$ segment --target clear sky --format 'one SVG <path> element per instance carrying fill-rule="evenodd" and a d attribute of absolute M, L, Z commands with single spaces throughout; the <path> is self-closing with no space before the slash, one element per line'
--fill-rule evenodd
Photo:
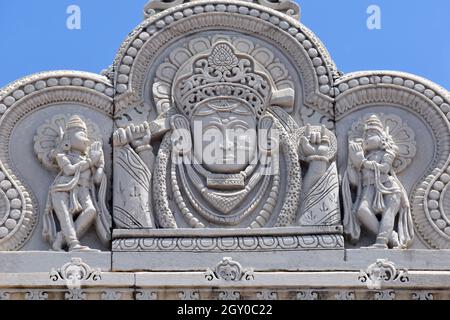
<path fill-rule="evenodd" d="M 355 71 L 376 69 L 404 71 L 420 75 L 450 89 L 450 21 L 448 17 L 450 10 L 450 0 L 299 0 L 302 7 L 302 22 L 319 36 L 329 50 L 339 69 L 345 73 Z M 0 0 L 0 87 L 28 74 L 46 70 L 71 69 L 95 72 L 99 72 L 111 64 L 121 43 L 126 36 L 142 19 L 142 8 L 148 0 Z M 81 30 L 69 30 L 65 25 L 69 16 L 66 12 L 69 5 L 78 5 L 81 10 Z M 371 30 L 367 27 L 367 8 L 371 5 L 377 5 L 381 10 L 381 29 Z"/>

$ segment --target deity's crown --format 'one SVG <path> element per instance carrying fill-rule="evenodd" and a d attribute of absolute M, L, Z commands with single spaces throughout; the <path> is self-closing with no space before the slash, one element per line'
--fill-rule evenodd
<path fill-rule="evenodd" d="M 75 115 L 75 116 L 70 117 L 66 124 L 66 130 L 75 129 L 81 129 L 85 131 L 87 131 L 87 127 L 85 123 L 79 116 Z"/>
<path fill-rule="evenodd" d="M 259 72 L 252 57 L 242 54 L 237 54 L 234 48 L 229 44 L 225 42 L 218 42 L 209 53 L 198 56 L 189 62 L 187 66 L 181 68 L 173 87 L 173 95 L 178 109 L 190 119 L 196 107 L 203 101 L 216 98 L 223 99 L 235 98 L 245 101 L 253 108 L 257 117 L 262 116 L 267 106 L 269 105 L 272 93 L 270 77 L 263 72 Z"/>
<path fill-rule="evenodd" d="M 384 133 L 384 127 L 381 121 L 378 116 L 374 115 L 371 115 L 365 122 L 365 131 L 370 130 L 375 130 L 379 132 Z"/>

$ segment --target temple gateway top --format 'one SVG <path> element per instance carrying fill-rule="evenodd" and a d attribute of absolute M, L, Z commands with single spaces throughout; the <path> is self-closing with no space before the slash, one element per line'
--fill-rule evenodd
<path fill-rule="evenodd" d="M 180 284 L 190 280 L 195 294 L 185 291 L 180 297 L 194 296 L 234 298 L 234 293 L 205 290 L 233 280 L 238 285 L 258 279 L 254 290 L 244 289 L 238 297 L 268 296 L 267 291 L 293 296 L 290 288 L 322 288 L 320 292 L 297 291 L 296 298 L 367 297 L 375 287 L 380 298 L 393 296 L 380 289 L 401 288 L 400 297 L 429 297 L 413 291 L 407 281 L 429 288 L 431 296 L 444 297 L 450 286 L 434 279 L 450 268 L 450 102 L 448 90 L 418 76 L 394 71 L 367 71 L 341 75 L 323 43 L 299 21 L 301 8 L 292 1 L 242 0 L 151 1 L 145 8 L 145 18 L 122 44 L 107 76 L 75 71 L 50 71 L 25 77 L 0 90 L 0 259 L 9 262 L 0 266 L 0 273 L 50 273 L 49 281 L 67 281 L 69 270 L 78 269 L 81 279 L 93 287 L 122 287 L 116 284 L 88 282 L 96 276 L 95 267 L 119 277 L 142 271 L 131 286 L 143 297 L 173 297 Z M 275 270 L 284 274 L 280 289 L 273 289 L 273 278 L 258 278 L 259 273 Z M 173 272 L 174 281 L 167 284 L 157 272 Z M 423 273 L 407 275 L 407 269 L 428 271 L 426 277 Z M 314 276 L 305 280 L 300 271 L 310 271 Z M 204 272 L 203 282 L 198 281 L 198 271 Z M 332 276 L 341 272 L 338 283 Z"/>
<path fill-rule="evenodd" d="M 281 12 L 300 20 L 300 13 L 301 15 L 300 6 L 296 2 L 288 0 L 275 0 L 277 1 L 269 0 L 244 0 L 244 2 L 256 3 L 267 7 Z M 185 3 L 195 2 L 199 0 L 153 0 L 148 3 L 144 8 L 144 17 L 147 18 L 155 14 L 175 6 Z"/>

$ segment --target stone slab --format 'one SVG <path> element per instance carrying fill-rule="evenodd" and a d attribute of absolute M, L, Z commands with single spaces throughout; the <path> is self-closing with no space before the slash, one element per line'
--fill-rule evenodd
<path fill-rule="evenodd" d="M 198 252 L 198 253 L 186 252 L 113 252 L 113 258 L 112 263 L 113 271 L 205 271 L 209 268 L 213 268 L 225 257 L 230 257 L 241 264 L 243 268 L 252 268 L 256 271 L 295 271 L 318 270 L 324 271 L 332 269 L 340 265 L 343 269 L 344 255 L 344 250 L 318 250 L 316 251 L 305 251 L 245 252 L 234 252 L 218 253 Z"/>
<path fill-rule="evenodd" d="M 39 251 L 29 251 L 27 252 L 0 252 L 0 273 L 28 273 L 49 272 L 53 268 L 57 269 L 71 261 L 72 258 L 81 258 L 83 262 L 87 264 L 92 268 L 98 268 L 102 271 L 111 271 L 111 252 L 73 252 L 69 253 L 65 252 Z"/>
<path fill-rule="evenodd" d="M 345 251 L 346 255 L 346 265 L 349 270 L 364 270 L 378 259 L 387 259 L 394 263 L 399 267 L 405 268 L 409 270 L 439 270 L 446 271 L 450 270 L 450 250 L 388 250 L 366 249 L 352 249 Z"/>

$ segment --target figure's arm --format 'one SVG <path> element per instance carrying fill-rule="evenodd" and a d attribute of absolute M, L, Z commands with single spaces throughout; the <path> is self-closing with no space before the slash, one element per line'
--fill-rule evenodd
<path fill-rule="evenodd" d="M 312 188 L 327 171 L 330 164 L 330 160 L 328 155 L 330 148 L 330 138 L 326 130 L 322 125 L 321 132 L 311 132 L 310 126 L 307 126 L 304 136 L 301 139 L 301 152 L 306 156 L 306 160 L 309 164 L 309 167 L 304 179 L 303 187 L 306 191 Z"/>
<path fill-rule="evenodd" d="M 90 168 L 91 165 L 89 161 L 87 161 L 83 160 L 75 164 L 72 164 L 69 159 L 65 154 L 59 154 L 56 156 L 56 160 L 58 165 L 66 176 L 76 175 L 75 174 L 77 170 L 84 171 Z"/>
<path fill-rule="evenodd" d="M 380 163 L 375 163 L 374 165 L 378 167 L 381 173 L 386 174 L 387 174 L 390 172 L 395 159 L 395 156 L 389 153 L 386 153 L 383 158 L 382 162 Z"/>
<path fill-rule="evenodd" d="M 116 147 L 121 147 L 129 145 L 144 162 L 151 171 L 155 161 L 155 157 L 153 153 L 153 148 L 150 143 L 152 138 L 152 133 L 151 133 L 149 124 L 146 122 L 138 126 L 132 125 L 125 128 L 121 128 L 117 130 L 114 134 L 114 143 Z"/>
<path fill-rule="evenodd" d="M 392 167 L 393 163 L 395 159 L 395 156 L 389 153 L 386 153 L 383 158 L 381 162 L 382 163 L 379 163 L 375 161 L 369 161 L 365 159 L 362 163 L 362 167 L 368 170 L 375 170 L 375 166 L 379 169 L 381 173 L 385 174 L 389 173 Z"/>
<path fill-rule="evenodd" d="M 367 165 L 368 161 L 365 157 L 363 148 L 361 144 L 360 143 L 350 142 L 349 147 L 349 158 L 354 167 L 359 170 Z"/>

